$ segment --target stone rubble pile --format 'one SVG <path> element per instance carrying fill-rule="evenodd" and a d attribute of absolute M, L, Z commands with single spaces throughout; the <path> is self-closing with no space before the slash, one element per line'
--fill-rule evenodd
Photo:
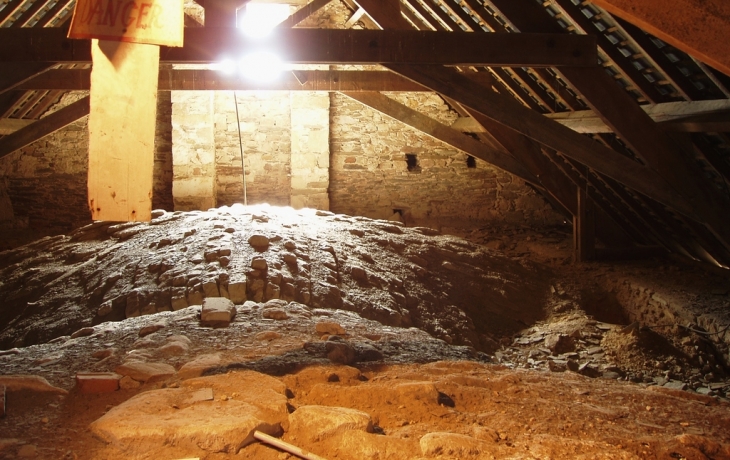
<path fill-rule="evenodd" d="M 417 326 L 448 342 L 487 350 L 494 344 L 490 336 L 513 332 L 540 318 L 548 287 L 548 274 L 524 262 L 517 262 L 480 246 L 424 228 L 406 228 L 399 223 L 333 214 L 328 212 L 263 206 L 247 207 L 237 205 L 200 212 L 155 212 L 151 223 L 125 223 L 95 222 L 66 236 L 47 237 L 24 247 L 0 253 L 0 349 L 39 343 L 79 330 L 84 335 L 95 324 L 203 305 L 205 299 L 224 297 L 234 305 L 278 299 L 317 308 L 350 310 L 387 325 L 399 327 Z"/>

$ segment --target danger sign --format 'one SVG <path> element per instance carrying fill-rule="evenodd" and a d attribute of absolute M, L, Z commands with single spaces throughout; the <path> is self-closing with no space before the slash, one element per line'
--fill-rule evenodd
<path fill-rule="evenodd" d="M 77 0 L 68 37 L 72 38 L 83 39 L 95 38 L 105 40 L 163 45 L 168 46 L 182 46 L 184 21 L 183 0 Z"/>

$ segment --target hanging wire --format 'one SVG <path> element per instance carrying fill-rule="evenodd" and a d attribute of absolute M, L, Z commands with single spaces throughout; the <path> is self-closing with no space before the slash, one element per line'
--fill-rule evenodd
<path fill-rule="evenodd" d="M 244 205 L 248 206 L 247 205 L 247 189 L 245 172 L 244 153 L 243 151 L 241 134 L 239 113 L 236 92 L 233 90 L 234 102 L 236 110 L 237 126 L 239 141 L 240 153 L 242 164 L 242 179 L 243 189 Z"/>

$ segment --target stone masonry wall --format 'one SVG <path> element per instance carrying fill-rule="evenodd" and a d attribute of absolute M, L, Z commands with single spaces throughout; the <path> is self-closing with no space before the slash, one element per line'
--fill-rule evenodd
<path fill-rule="evenodd" d="M 172 192 L 173 175 L 172 156 L 172 109 L 171 92 L 167 91 L 165 92 L 158 92 L 157 105 L 157 121 L 155 133 L 155 148 L 153 194 L 153 198 L 152 209 L 163 209 L 171 212 L 174 208 Z"/>
<path fill-rule="evenodd" d="M 297 209 L 306 207 L 329 210 L 329 199 L 328 195 L 330 158 L 329 139 L 329 118 L 330 98 L 328 93 L 324 92 L 290 92 L 291 107 L 291 206 Z"/>
<path fill-rule="evenodd" d="M 192 210 L 201 209 L 206 210 L 215 206 L 215 155 L 213 117 L 214 93 L 207 91 L 173 91 L 171 95 L 172 107 L 172 146 L 173 178 L 172 191 L 175 210 Z"/>
<path fill-rule="evenodd" d="M 331 95 L 331 152 L 330 207 L 333 212 L 360 215 L 375 218 L 397 218 L 408 224 L 429 225 L 439 227 L 455 227 L 496 220 L 539 224 L 559 222 L 560 218 L 543 199 L 516 177 L 479 160 L 471 168 L 467 163 L 468 155 L 338 93 Z M 411 93 L 399 95 L 393 98 L 449 125 L 456 117 L 437 95 Z M 409 172 L 408 155 L 413 163 Z"/>
<path fill-rule="evenodd" d="M 291 128 L 289 92 L 238 92 L 237 96 L 241 133 L 246 171 L 247 198 L 249 204 L 262 203 L 286 206 L 290 205 Z M 243 203 L 243 188 L 241 174 L 241 158 L 233 93 L 229 91 L 215 93 L 215 126 L 216 202 L 218 206 L 232 204 L 238 202 Z"/>
<path fill-rule="evenodd" d="M 90 214 L 86 205 L 87 191 L 88 144 L 87 116 L 80 120 L 15 152 L 0 160 L 0 176 L 7 185 L 7 194 L 12 204 L 13 216 L 12 225 L 17 228 L 29 228 L 40 233 L 68 230 L 90 221 Z M 67 94 L 46 113 L 51 113 L 85 96 L 86 92 L 72 92 Z"/>

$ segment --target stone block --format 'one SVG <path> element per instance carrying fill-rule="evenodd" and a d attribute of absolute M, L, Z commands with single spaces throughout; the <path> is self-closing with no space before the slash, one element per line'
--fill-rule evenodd
<path fill-rule="evenodd" d="M 204 299 L 201 314 L 201 324 L 205 326 L 216 327 L 227 327 L 236 315 L 236 308 L 231 300 L 221 297 L 212 297 Z"/>
<path fill-rule="evenodd" d="M 170 365 L 162 363 L 148 363 L 136 361 L 130 361 L 119 366 L 115 369 L 116 373 L 123 376 L 127 376 L 137 381 L 144 382 L 154 382 L 164 380 L 175 375 L 175 369 Z"/>
<path fill-rule="evenodd" d="M 205 297 L 220 297 L 220 291 L 219 293 L 217 282 L 214 280 L 208 280 L 203 283 L 203 288 Z"/>
<path fill-rule="evenodd" d="M 108 373 L 84 372 L 76 374 L 76 386 L 81 393 L 91 394 L 102 393 L 110 393 L 119 390 L 119 382 L 122 377 L 121 375 L 114 373 Z"/>
<path fill-rule="evenodd" d="M 228 286 L 228 290 L 229 298 L 234 304 L 243 304 L 247 300 L 246 289 L 246 280 L 241 280 L 243 281 L 230 282 Z"/>

